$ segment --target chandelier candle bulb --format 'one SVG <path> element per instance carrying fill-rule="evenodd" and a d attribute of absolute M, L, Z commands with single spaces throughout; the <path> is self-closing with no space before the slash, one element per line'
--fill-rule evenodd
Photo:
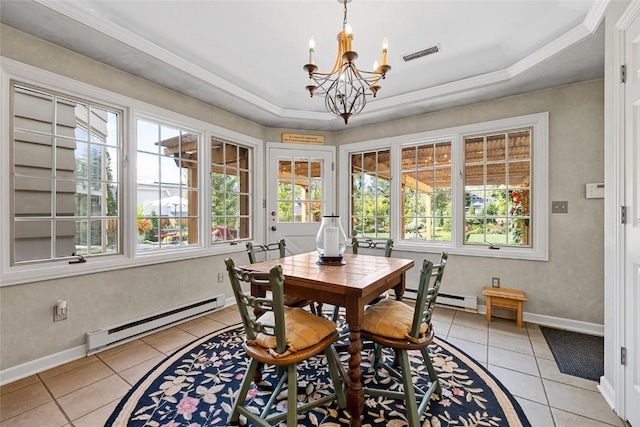
<path fill-rule="evenodd" d="M 388 40 L 386 36 L 383 40 L 382 45 L 382 52 L 381 65 L 386 65 L 387 60 Z"/>
<path fill-rule="evenodd" d="M 309 42 L 309 64 L 314 64 L 313 59 L 313 55 L 315 47 L 315 42 L 313 37 L 312 36 Z"/>
<path fill-rule="evenodd" d="M 374 60 L 373 67 L 374 79 L 372 83 L 372 88 L 373 92 L 375 98 L 375 96 L 376 92 L 373 88 L 376 87 L 377 83 L 379 79 L 379 74 L 377 71 L 379 67 L 378 62 Z"/>

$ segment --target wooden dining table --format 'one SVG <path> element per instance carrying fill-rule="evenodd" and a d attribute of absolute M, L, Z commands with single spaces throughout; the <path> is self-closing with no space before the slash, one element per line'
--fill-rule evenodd
<path fill-rule="evenodd" d="M 346 320 L 349 328 L 348 369 L 345 375 L 347 398 L 347 410 L 351 417 L 350 426 L 362 426 L 361 419 L 364 408 L 364 393 L 361 382 L 361 353 L 362 349 L 361 328 L 364 316 L 365 306 L 387 290 L 394 289 L 396 299 L 401 300 L 405 289 L 406 272 L 414 266 L 414 260 L 358 254 L 344 254 L 345 265 L 318 265 L 318 252 L 310 252 L 261 262 L 243 266 L 248 269 L 267 272 L 275 265 L 281 265 L 285 277 L 284 284 L 285 295 L 343 307 L 346 311 Z M 264 297 L 265 289 L 261 287 L 251 288 L 252 295 Z"/>

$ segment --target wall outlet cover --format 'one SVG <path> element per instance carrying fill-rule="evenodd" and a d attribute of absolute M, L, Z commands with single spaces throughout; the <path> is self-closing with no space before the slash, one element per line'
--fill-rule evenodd
<path fill-rule="evenodd" d="M 64 320 L 68 319 L 67 318 L 67 311 L 65 308 L 63 311 L 59 310 L 59 309 L 58 305 L 54 305 L 53 308 L 53 321 L 56 322 Z"/>
<path fill-rule="evenodd" d="M 499 288 L 500 286 L 500 279 L 496 277 L 493 277 L 492 280 L 492 287 L 496 287 Z"/>

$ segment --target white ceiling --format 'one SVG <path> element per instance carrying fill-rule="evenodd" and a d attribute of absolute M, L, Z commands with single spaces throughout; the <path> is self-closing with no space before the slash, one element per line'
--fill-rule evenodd
<path fill-rule="evenodd" d="M 315 40 L 315 61 L 321 71 L 328 71 L 334 63 L 337 49 L 336 36 L 342 26 L 343 4 L 335 0 L 132 1 L 105 1 L 1 0 L 0 5 L 0 22 L 252 120 L 266 126 L 313 130 L 341 130 L 346 127 L 342 119 L 326 114 L 322 97 L 310 98 L 304 88 L 309 79 L 301 67 L 308 61 L 308 41 L 312 35 Z M 348 5 L 348 20 L 354 32 L 353 48 L 359 53 L 358 66 L 368 71 L 379 57 L 382 39 L 386 36 L 389 41 L 388 63 L 392 66 L 376 99 L 369 100 L 363 112 L 351 118 L 348 128 L 604 76 L 604 36 L 599 27 L 608 1 L 542 0 L 480 1 L 422 0 L 353 0 Z M 438 44 L 441 52 L 405 63 L 401 57 Z"/>

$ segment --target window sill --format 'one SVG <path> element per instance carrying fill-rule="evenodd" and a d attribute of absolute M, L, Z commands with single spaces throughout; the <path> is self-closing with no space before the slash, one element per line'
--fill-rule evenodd
<path fill-rule="evenodd" d="M 532 261 L 548 261 L 548 251 L 544 250 L 535 250 L 531 248 L 512 248 L 502 247 L 499 249 L 491 249 L 487 246 L 475 246 L 455 247 L 451 244 L 447 243 L 435 244 L 437 243 L 422 243 L 398 242 L 393 245 L 394 254 L 400 251 L 407 252 L 420 252 L 435 253 L 446 252 L 450 255 L 472 256 L 488 258 L 513 259 Z"/>
<path fill-rule="evenodd" d="M 121 255 L 105 256 L 90 258 L 85 263 L 69 264 L 69 260 L 26 265 L 8 268 L 3 272 L 0 278 L 0 287 L 17 285 L 29 283 L 104 272 L 139 267 L 167 262 L 178 261 L 231 254 L 245 251 L 244 245 L 218 245 L 208 248 L 202 248 L 186 249 L 178 251 L 168 251 L 160 253 L 141 253 L 132 258 Z"/>

